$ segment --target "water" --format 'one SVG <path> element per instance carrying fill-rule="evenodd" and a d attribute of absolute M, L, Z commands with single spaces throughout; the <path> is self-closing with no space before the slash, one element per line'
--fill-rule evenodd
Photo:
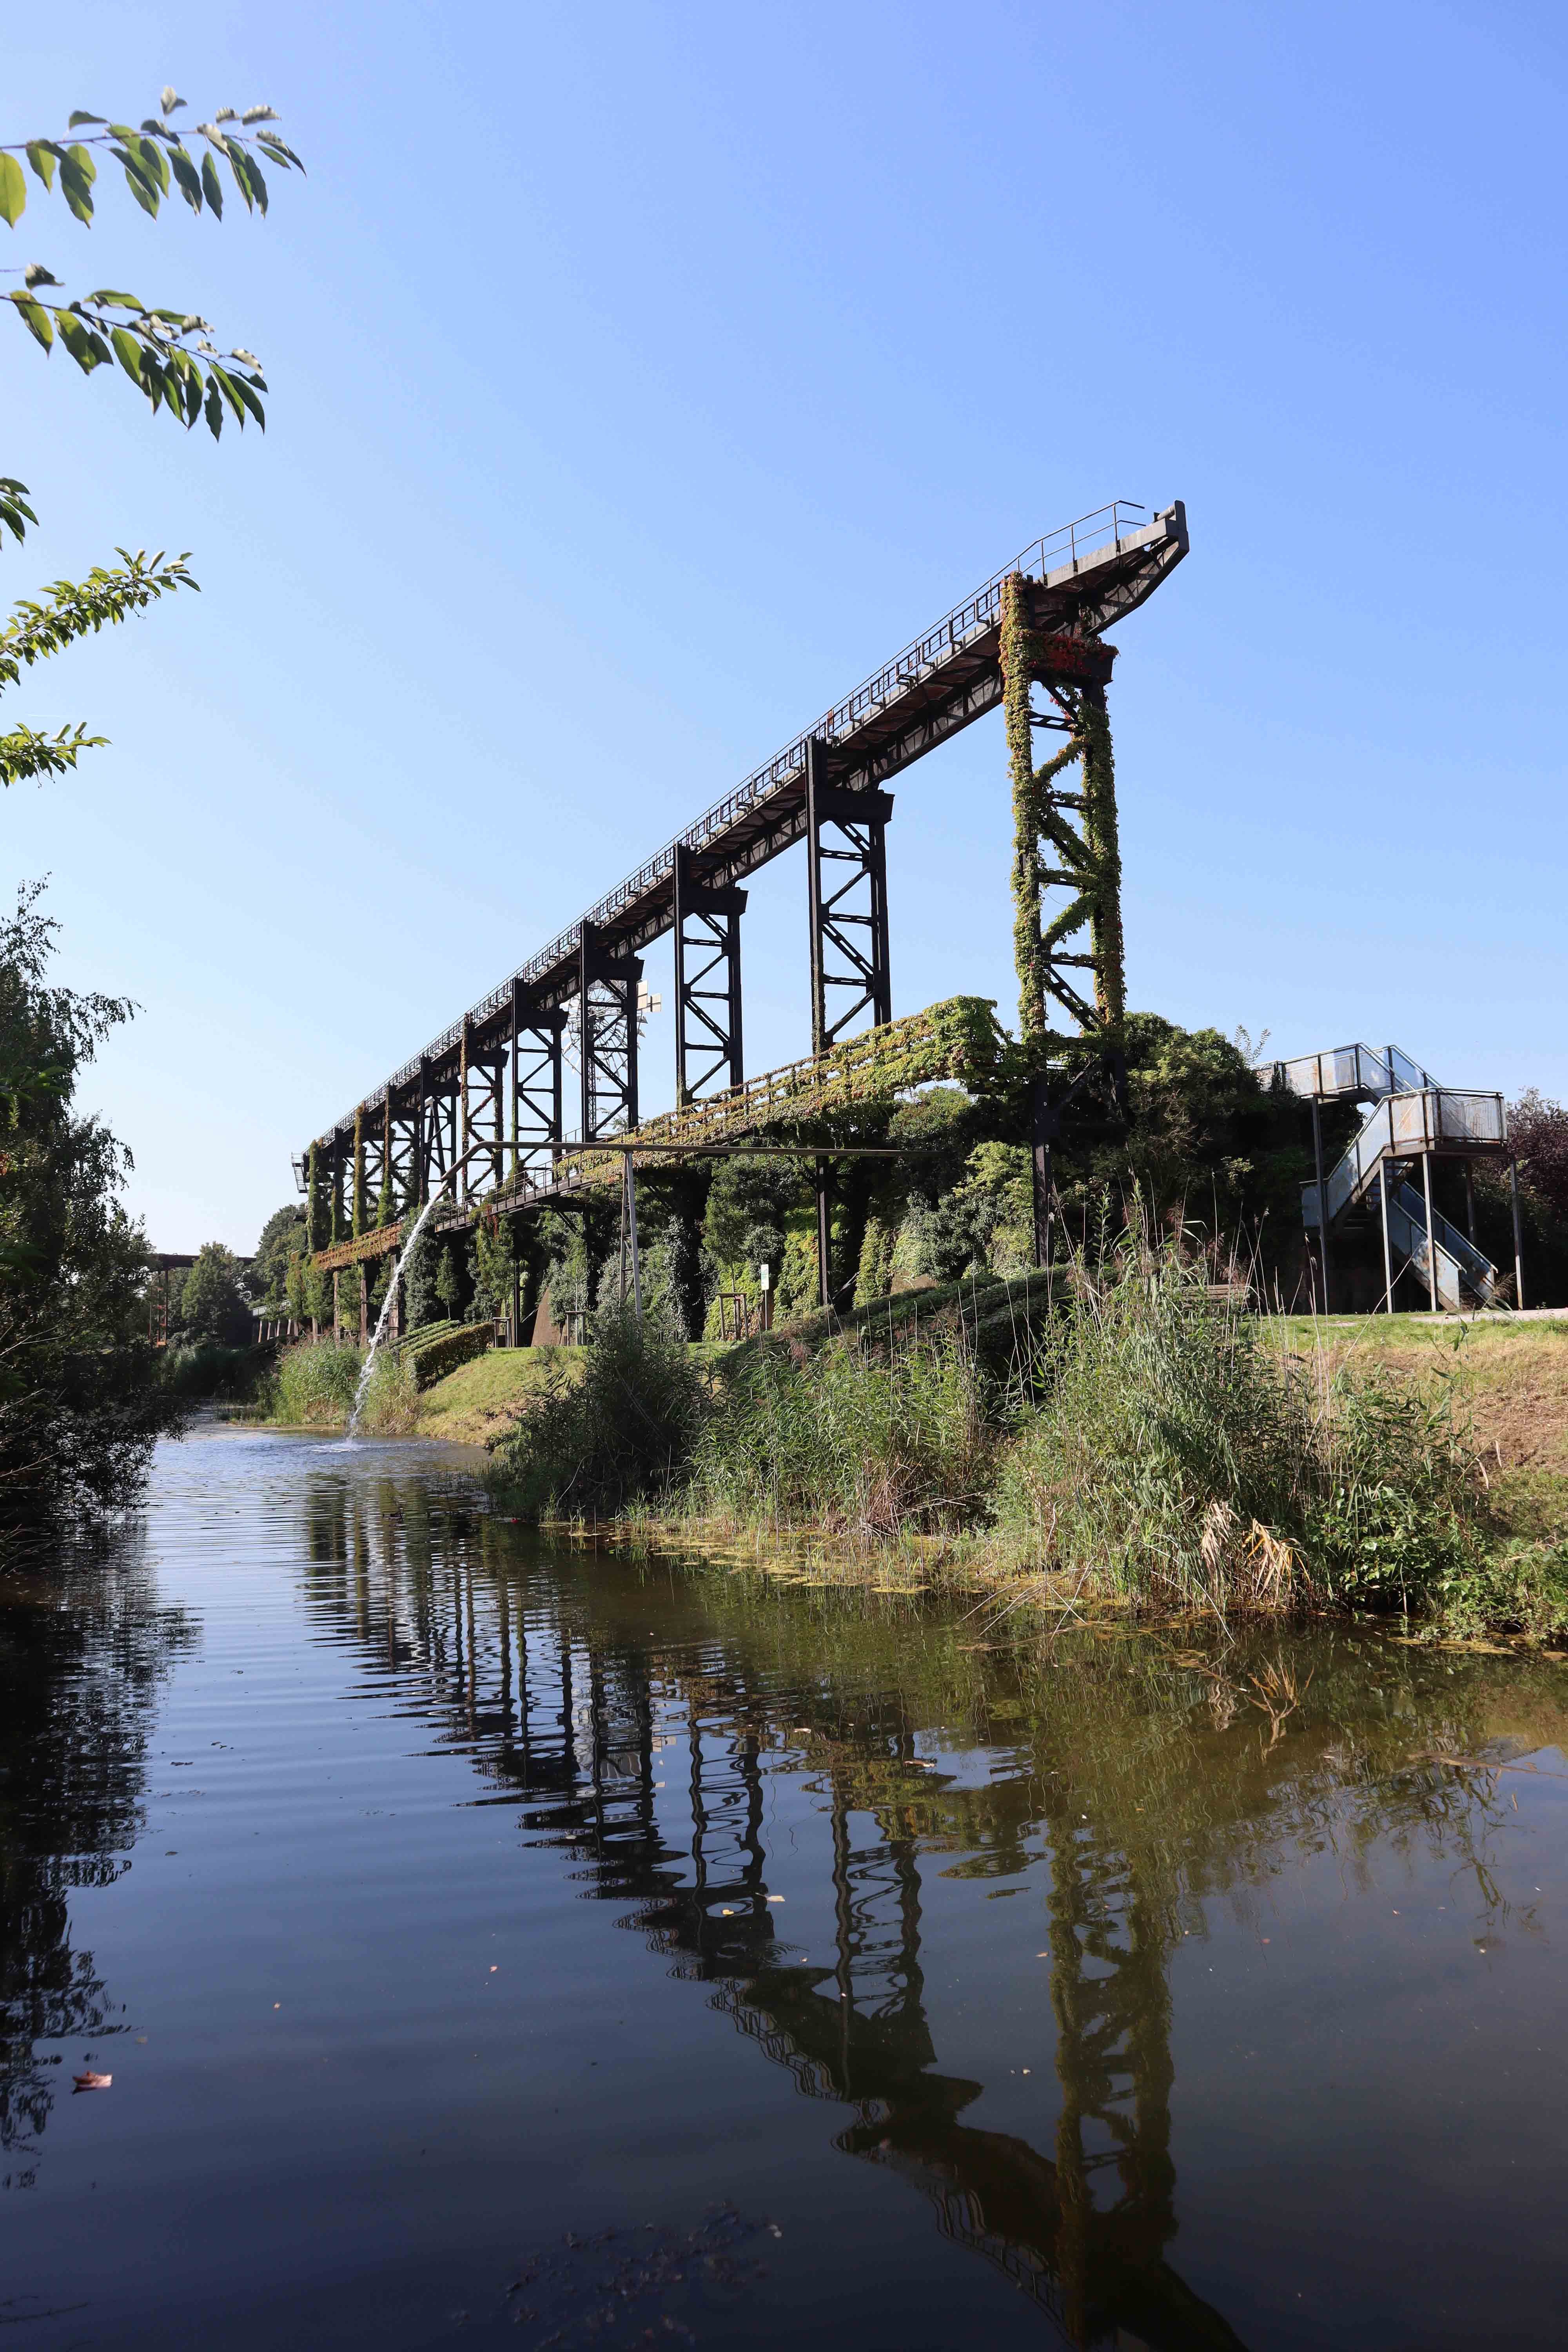
<path fill-rule="evenodd" d="M 984 1643 L 980 1621 L 550 1549 L 483 1515 L 461 1461 L 437 1451 L 247 1433 L 201 1436 L 161 1453 L 146 1521 L 105 1570 L 8 1596 L 0 1611 L 0 1984 L 8 2026 L 0 2063 L 0 2318 L 14 2347 L 799 2346 L 1418 2347 L 1562 2344 L 1567 1665 L 1414 1651 L 1361 1631 L 1257 1639 L 1225 1655 L 1174 1634 L 1062 1645 L 1054 1664 Z"/>

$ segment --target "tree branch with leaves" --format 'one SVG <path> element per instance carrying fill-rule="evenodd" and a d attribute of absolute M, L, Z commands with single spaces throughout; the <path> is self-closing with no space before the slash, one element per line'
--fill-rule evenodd
<path fill-rule="evenodd" d="M 135 127 L 75 110 L 63 138 L 35 138 L 0 145 L 0 215 L 14 228 L 28 204 L 27 167 L 47 194 L 59 193 L 71 215 L 85 227 L 93 223 L 100 154 L 119 164 L 136 203 L 154 219 L 173 188 L 195 211 L 221 220 L 225 198 L 221 163 L 248 210 L 266 214 L 269 198 L 260 158 L 287 171 L 305 169 L 279 132 L 271 107 L 223 108 L 196 129 L 205 145 L 197 161 L 170 120 L 185 103 L 171 87 L 163 89 L 159 115 Z M 20 271 L 24 287 L 3 295 L 47 355 L 58 341 L 85 373 L 115 361 L 157 412 L 165 406 L 188 430 L 203 416 L 216 439 L 227 415 L 243 427 L 248 417 L 266 429 L 260 395 L 268 390 L 255 354 L 240 347 L 220 351 L 206 320 L 185 310 L 147 306 L 131 293 L 105 288 L 69 300 L 52 269 L 35 260 Z M 23 600 L 0 628 L 0 693 L 20 682 L 22 668 L 181 588 L 196 588 L 186 553 L 171 558 L 119 549 L 119 567 L 96 567 L 83 583 L 54 582 L 43 601 Z M 104 743 L 78 724 L 48 734 L 23 725 L 0 734 L 0 786 L 73 770 L 80 751 Z M 37 519 L 23 481 L 0 476 L 0 544 L 7 530 L 19 543 Z"/>

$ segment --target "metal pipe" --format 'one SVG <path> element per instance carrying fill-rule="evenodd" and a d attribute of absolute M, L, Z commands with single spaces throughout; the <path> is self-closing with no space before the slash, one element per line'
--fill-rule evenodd
<path fill-rule="evenodd" d="M 1516 1307 L 1521 1311 L 1525 1306 L 1525 1297 L 1522 1275 L 1522 1251 L 1521 1226 L 1518 1182 L 1518 1163 L 1516 1158 L 1510 1160 L 1510 1197 L 1515 1260 Z"/>
<path fill-rule="evenodd" d="M 1465 1168 L 1468 1232 L 1472 1247 L 1477 1242 L 1474 1187 L 1473 1181 L 1473 1163 L 1467 1160 L 1464 1164 Z"/>
<path fill-rule="evenodd" d="M 831 1296 L 829 1163 L 825 1154 L 816 1158 L 817 1245 L 820 1304 L 823 1308 L 829 1307 Z"/>
<path fill-rule="evenodd" d="M 1427 1276 L 1430 1310 L 1435 1316 L 1440 1312 L 1436 1264 L 1436 1251 L 1431 1187 L 1431 1152 L 1424 1150 L 1422 1158 L 1426 1235 Z"/>

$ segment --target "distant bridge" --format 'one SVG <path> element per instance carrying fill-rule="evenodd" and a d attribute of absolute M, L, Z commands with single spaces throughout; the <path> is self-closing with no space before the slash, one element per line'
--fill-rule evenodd
<path fill-rule="evenodd" d="M 1117 1031 L 1123 1012 L 1120 862 L 1105 690 L 1117 653 L 1101 633 L 1146 600 L 1189 551 L 1181 501 L 1153 516 L 1120 500 L 1040 540 L 791 741 L 314 1139 L 295 1161 L 308 1205 L 308 1243 L 328 1266 L 383 1254 L 400 1234 L 408 1210 L 449 1182 L 453 1222 L 487 1211 L 520 1214 L 568 1189 L 618 1179 L 621 1152 L 592 1154 L 613 1139 L 713 1140 L 756 1125 L 758 1098 L 803 1100 L 869 1073 L 886 1092 L 939 1071 L 907 1072 L 901 1054 L 864 1047 L 868 1034 L 909 1027 L 893 1022 L 885 853 L 892 777 L 989 711 L 1005 707 L 1017 836 L 1016 890 L 1037 900 L 1037 920 L 1019 933 L 1023 1027 L 1042 1034 L 1064 1015 L 1072 1034 Z M 741 951 L 743 879 L 803 838 L 807 843 L 812 1058 L 761 1082 L 745 1080 Z M 677 1109 L 668 1120 L 641 1125 L 638 1083 L 639 950 L 667 932 L 674 933 Z M 1068 739 L 1037 771 L 1031 747 L 1037 729 Z M 1081 790 L 1063 789 L 1076 764 Z"/>

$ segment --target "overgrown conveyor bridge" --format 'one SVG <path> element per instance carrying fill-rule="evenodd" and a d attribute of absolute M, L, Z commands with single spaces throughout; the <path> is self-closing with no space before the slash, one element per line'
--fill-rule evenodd
<path fill-rule="evenodd" d="M 1103 692 L 1116 655 L 1101 633 L 1144 601 L 1188 551 L 1181 502 L 1154 516 L 1119 501 L 1036 542 L 686 828 L 313 1141 L 298 1163 L 316 1250 L 394 1231 L 408 1208 L 460 1167 L 460 1200 L 507 1189 L 520 1209 L 551 1185 L 537 1182 L 568 1140 L 589 1144 L 637 1129 L 638 951 L 668 930 L 674 934 L 677 1115 L 739 1090 L 744 1081 L 740 943 L 744 877 L 803 838 L 808 842 L 813 1055 L 828 1055 L 858 1025 L 892 1021 L 884 838 L 893 803 L 886 786 L 900 771 L 993 709 L 1006 703 L 1016 809 L 1027 836 L 1040 916 L 1032 957 L 1021 954 L 1025 1028 L 1060 1012 L 1079 1030 L 1121 1019 L 1120 872 Z M 1037 772 L 1028 749 L 1037 728 L 1058 729 L 1069 740 Z M 1079 760 L 1083 791 L 1062 791 L 1056 773 Z"/>

